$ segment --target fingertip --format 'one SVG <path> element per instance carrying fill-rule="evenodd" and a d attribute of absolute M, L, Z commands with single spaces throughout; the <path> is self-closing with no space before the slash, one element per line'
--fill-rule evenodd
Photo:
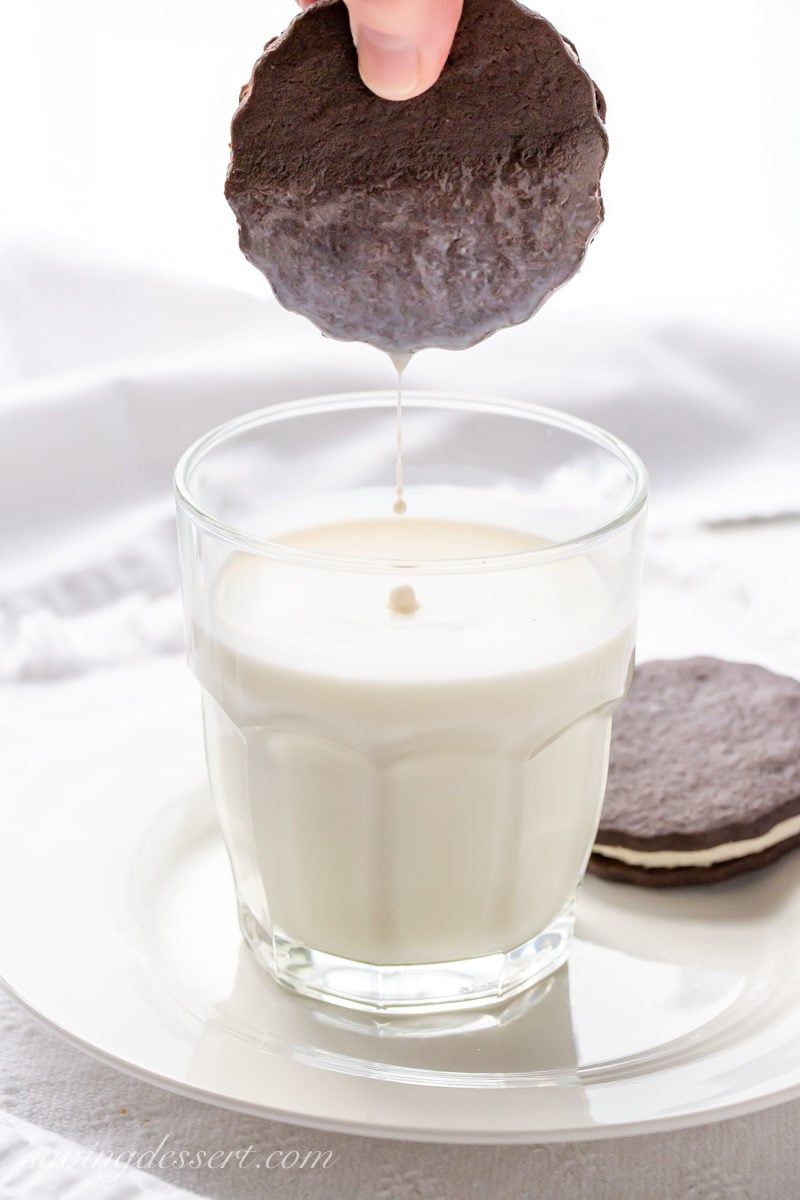
<path fill-rule="evenodd" d="M 414 40 L 400 35 L 389 34 L 360 25 L 357 35 L 358 64 L 361 77 L 366 86 L 381 98 L 396 101 L 410 98 L 420 92 L 420 52 Z"/>
<path fill-rule="evenodd" d="M 449 56 L 462 11 L 463 0 L 438 0 L 432 5 L 429 0 L 395 0 L 384 5 L 372 0 L 348 0 L 351 28 L 358 51 L 359 71 L 364 84 L 381 98 L 394 101 L 411 99 L 425 92 L 436 83 Z"/>
<path fill-rule="evenodd" d="M 420 94 L 434 85 L 438 80 L 448 60 L 463 9 L 463 0 L 440 0 L 433 7 L 437 17 L 434 23 L 429 24 L 420 45 L 419 89 L 416 94 Z"/>

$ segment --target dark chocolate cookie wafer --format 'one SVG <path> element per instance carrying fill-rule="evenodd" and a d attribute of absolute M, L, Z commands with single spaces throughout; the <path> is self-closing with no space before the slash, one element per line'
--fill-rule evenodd
<path fill-rule="evenodd" d="M 709 658 L 649 662 L 636 668 L 629 696 L 615 715 L 607 793 L 589 871 L 606 878 L 653 886 L 711 883 L 765 866 L 800 844 L 800 682 L 753 665 L 727 662 Z"/>
<path fill-rule="evenodd" d="M 599 184 L 607 149 L 603 101 L 572 48 L 548 22 L 513 0 L 467 0 L 452 51 L 439 82 L 419 97 L 398 103 L 377 98 L 361 82 L 343 0 L 322 0 L 297 18 L 258 60 L 234 118 L 226 195 L 238 219 L 242 252 L 267 276 L 281 304 L 310 318 L 323 332 L 335 338 L 364 341 L 400 354 L 428 346 L 463 348 L 504 327 L 524 321 L 577 270 L 603 215 Z"/>

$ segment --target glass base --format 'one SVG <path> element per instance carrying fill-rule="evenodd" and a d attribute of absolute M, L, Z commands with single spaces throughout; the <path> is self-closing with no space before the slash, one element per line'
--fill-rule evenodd
<path fill-rule="evenodd" d="M 302 995 L 361 1011 L 401 1014 L 426 1013 L 489 1006 L 502 1003 L 550 975 L 565 962 L 573 933 L 575 902 L 573 898 L 549 926 L 515 949 L 469 959 L 437 963 L 394 965 L 367 964 L 318 951 L 297 942 L 277 930 L 270 936 L 245 906 L 240 909 L 240 927 L 245 941 L 261 965 L 281 984 Z"/>

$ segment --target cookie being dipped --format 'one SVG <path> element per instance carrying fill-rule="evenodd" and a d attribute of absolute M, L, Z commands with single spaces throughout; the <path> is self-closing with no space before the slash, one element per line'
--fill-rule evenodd
<path fill-rule="evenodd" d="M 589 871 L 604 878 L 655 887 L 707 884 L 727 879 L 770 864 L 800 844 L 800 682 L 753 665 L 706 658 L 653 661 L 636 667 L 630 693 L 615 713 L 607 792 Z"/>
<path fill-rule="evenodd" d="M 226 195 L 238 219 L 241 250 L 267 277 L 282 305 L 311 319 L 328 337 L 368 342 L 397 355 L 432 346 L 461 349 L 531 316 L 579 267 L 603 214 L 599 183 L 607 151 L 603 100 L 569 44 L 547 21 L 513 0 L 467 0 L 449 59 L 437 84 L 418 97 L 398 103 L 377 98 L 361 81 L 343 0 L 318 0 L 269 45 L 255 67 L 234 118 Z"/>

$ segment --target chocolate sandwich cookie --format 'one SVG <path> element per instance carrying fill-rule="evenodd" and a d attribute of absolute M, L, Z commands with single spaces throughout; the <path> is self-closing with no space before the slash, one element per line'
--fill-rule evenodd
<path fill-rule="evenodd" d="M 615 715 L 606 798 L 589 870 L 605 878 L 653 886 L 713 883 L 769 864 L 800 843 L 800 682 L 754 665 L 721 661 L 711 658 L 647 662 L 636 669 L 629 695 Z"/>
<path fill-rule="evenodd" d="M 233 123 L 226 196 L 238 219 L 242 252 L 265 274 L 281 304 L 310 318 L 327 336 L 365 342 L 400 355 L 428 346 L 465 348 L 503 327 L 523 322 L 578 269 L 603 213 L 599 184 L 607 150 L 603 99 L 578 61 L 574 48 L 545 20 L 513 0 L 466 0 L 451 55 L 437 84 L 411 101 L 390 102 L 373 95 L 361 81 L 343 0 L 319 0 L 267 46 L 243 92 Z"/>

